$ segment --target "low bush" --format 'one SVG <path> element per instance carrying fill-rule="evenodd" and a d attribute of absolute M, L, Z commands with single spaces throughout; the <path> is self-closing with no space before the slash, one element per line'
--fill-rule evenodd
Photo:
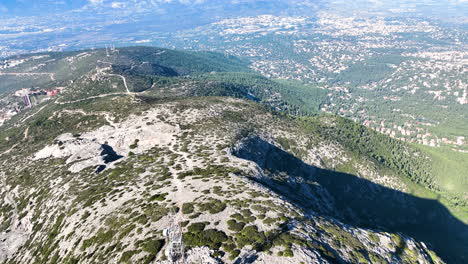
<path fill-rule="evenodd" d="M 225 210 L 226 206 L 225 202 L 215 199 L 211 199 L 209 202 L 198 204 L 198 208 L 199 207 L 201 211 L 207 211 L 212 214 L 214 214 L 219 213 Z"/>
<path fill-rule="evenodd" d="M 182 213 L 185 214 L 190 214 L 194 212 L 194 204 L 192 203 L 184 203 L 182 206 Z"/>
<path fill-rule="evenodd" d="M 229 230 L 231 230 L 237 232 L 241 231 L 244 227 L 245 225 L 246 224 L 242 222 L 238 222 L 235 220 L 231 219 L 227 221 L 228 226 Z"/>
<path fill-rule="evenodd" d="M 228 240 L 227 236 L 224 232 L 214 229 L 210 229 L 200 232 L 189 232 L 184 234 L 183 238 L 186 245 L 188 248 L 195 247 L 206 246 L 212 249 L 217 250 L 221 247 L 222 243 Z"/>
<path fill-rule="evenodd" d="M 165 241 L 164 240 L 160 240 L 152 239 L 147 241 L 142 244 L 142 249 L 147 252 L 155 255 L 162 249 L 165 243 Z"/>
<path fill-rule="evenodd" d="M 192 233 L 196 233 L 201 232 L 205 229 L 206 223 L 200 222 L 198 223 L 194 223 L 189 226 L 188 227 L 188 231 Z"/>

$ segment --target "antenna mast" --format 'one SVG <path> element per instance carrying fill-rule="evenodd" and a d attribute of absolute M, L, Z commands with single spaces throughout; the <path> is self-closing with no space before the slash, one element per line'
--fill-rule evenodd
<path fill-rule="evenodd" d="M 183 241 L 183 233 L 178 219 L 176 216 L 170 228 L 164 230 L 163 232 L 164 236 L 168 237 L 169 243 L 165 251 L 165 254 L 172 263 L 177 264 L 185 264 L 184 258 L 185 260 L 184 249 L 185 249 Z M 172 210 L 175 216 L 174 209 Z"/>

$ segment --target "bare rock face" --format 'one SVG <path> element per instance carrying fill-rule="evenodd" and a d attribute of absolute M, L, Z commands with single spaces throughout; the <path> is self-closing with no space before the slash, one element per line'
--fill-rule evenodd
<path fill-rule="evenodd" d="M 29 210 L 24 217 L 20 219 L 16 206 L 17 200 L 16 202 L 14 198 L 16 191 L 14 190 L 9 190 L 3 183 L 3 186 L 0 186 L 0 193 L 3 193 L 5 196 L 4 201 L 9 207 L 13 208 L 12 214 L 10 218 L 10 223 L 9 228 L 2 232 L 0 232 L 0 262 L 4 261 L 6 258 L 16 252 L 27 240 L 32 231 L 33 227 L 31 223 L 31 214 Z M 4 175 L 0 171 L 0 180 L 3 180 Z M 31 210 L 31 207 L 26 209 Z"/>
<path fill-rule="evenodd" d="M 6 259 L 6 257 L 11 255 L 17 251 L 20 247 L 24 245 L 28 239 L 32 231 L 32 226 L 28 217 L 27 217 L 20 220 L 14 219 L 9 229 L 2 233 L 0 233 L 0 262 Z"/>
<path fill-rule="evenodd" d="M 198 247 L 190 250 L 187 253 L 186 259 L 187 263 L 195 263 L 200 262 L 198 263 L 214 264 L 218 264 L 223 263 L 211 256 L 215 252 L 207 247 Z"/>
<path fill-rule="evenodd" d="M 79 135 L 74 135 L 70 133 L 63 134 L 56 138 L 53 145 L 48 145 L 34 155 L 33 160 L 45 159 L 50 157 L 59 158 L 67 158 L 66 163 L 71 165 L 69 169 L 72 172 L 79 172 L 84 169 L 90 167 L 96 167 L 98 171 L 102 171 L 102 167 L 128 156 L 130 153 L 139 154 L 155 146 L 166 145 L 173 141 L 173 137 L 179 129 L 177 126 L 173 126 L 155 119 L 153 112 L 146 115 L 137 117 L 133 116 L 124 122 L 102 127 L 94 131 L 87 132 Z"/>

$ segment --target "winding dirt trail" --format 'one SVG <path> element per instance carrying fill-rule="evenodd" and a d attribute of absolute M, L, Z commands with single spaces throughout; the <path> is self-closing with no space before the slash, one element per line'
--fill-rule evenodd
<path fill-rule="evenodd" d="M 105 97 L 109 96 L 120 95 L 126 95 L 129 93 L 121 92 L 117 92 L 115 93 L 103 94 L 95 96 L 93 96 L 76 100 L 72 100 L 68 101 L 60 102 L 57 100 L 56 99 L 55 103 L 60 105 L 69 104 L 85 101 L 93 99 Z"/>
<path fill-rule="evenodd" d="M 117 74 L 108 74 L 108 76 L 115 76 L 120 77 L 123 81 L 124 86 L 126 90 L 127 94 L 131 95 L 135 94 L 131 92 L 130 91 L 127 84 L 125 77 L 121 75 Z"/>

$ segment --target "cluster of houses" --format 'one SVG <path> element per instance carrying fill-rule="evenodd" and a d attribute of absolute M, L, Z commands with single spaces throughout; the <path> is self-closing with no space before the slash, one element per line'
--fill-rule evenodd
<path fill-rule="evenodd" d="M 30 108 L 33 104 L 31 98 L 31 97 L 42 96 L 52 97 L 57 95 L 60 92 L 61 88 L 51 89 L 37 90 L 33 90 L 29 88 L 24 88 L 15 92 L 15 96 L 20 97 L 22 98 L 24 103 L 26 107 Z"/>
<path fill-rule="evenodd" d="M 22 99 L 22 103 L 15 100 L 8 102 L 0 107 L 0 126 L 5 122 L 10 119 L 15 115 L 21 112 L 25 108 L 30 108 L 46 100 L 49 100 L 50 98 L 59 94 L 64 87 L 57 87 L 53 89 L 44 89 L 24 88 L 15 92 L 14 96 L 18 97 Z"/>

